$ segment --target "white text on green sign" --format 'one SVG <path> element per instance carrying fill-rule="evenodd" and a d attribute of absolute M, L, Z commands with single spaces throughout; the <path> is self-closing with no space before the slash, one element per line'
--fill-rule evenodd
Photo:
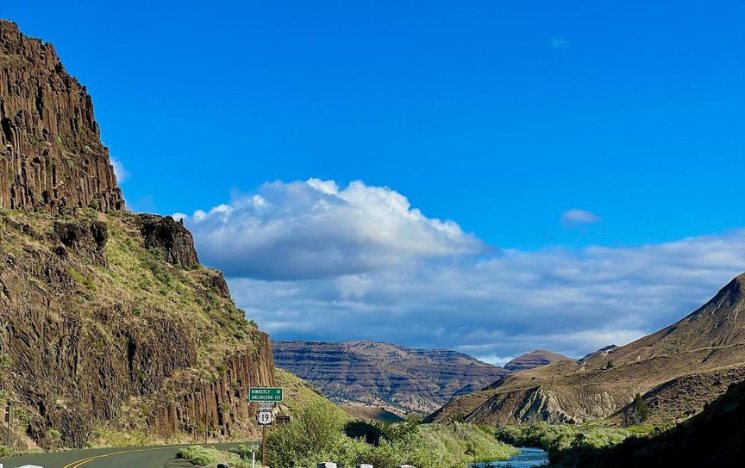
<path fill-rule="evenodd" d="M 251 387 L 249 390 L 249 402 L 283 402 L 283 388 L 261 387 Z"/>

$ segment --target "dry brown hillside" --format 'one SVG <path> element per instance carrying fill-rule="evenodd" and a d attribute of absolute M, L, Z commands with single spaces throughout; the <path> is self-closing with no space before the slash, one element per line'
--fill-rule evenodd
<path fill-rule="evenodd" d="M 498 425 L 530 423 L 538 421 L 581 423 L 610 417 L 610 422 L 620 423 L 620 413 L 632 400 L 636 393 L 642 394 L 651 408 L 651 423 L 680 419 L 695 413 L 724 392 L 730 383 L 745 380 L 745 321 L 741 313 L 745 307 L 743 291 L 745 276 L 741 274 L 702 307 L 673 325 L 627 345 L 599 353 L 578 364 L 564 361 L 509 375 L 495 383 L 487 390 L 455 399 L 427 418 L 431 421 L 444 421 L 461 418 L 478 423 Z"/>
<path fill-rule="evenodd" d="M 512 372 L 527 370 L 564 360 L 575 361 L 574 359 L 560 354 L 554 353 L 544 350 L 536 350 L 522 355 L 510 361 L 504 365 L 505 370 Z"/>

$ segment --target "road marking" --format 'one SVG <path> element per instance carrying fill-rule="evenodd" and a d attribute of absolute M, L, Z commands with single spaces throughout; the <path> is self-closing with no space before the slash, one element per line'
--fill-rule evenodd
<path fill-rule="evenodd" d="M 98 459 L 105 458 L 112 455 L 117 455 L 129 453 L 149 451 L 152 450 L 161 450 L 166 447 L 157 447 L 155 448 L 142 449 L 132 450 L 128 450 L 116 452 L 109 453 L 96 456 L 90 457 L 75 461 L 64 466 L 63 468 L 79 468 L 90 462 Z"/>

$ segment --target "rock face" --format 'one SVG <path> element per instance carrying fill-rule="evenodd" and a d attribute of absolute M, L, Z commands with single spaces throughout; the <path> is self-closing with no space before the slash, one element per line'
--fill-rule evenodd
<path fill-rule="evenodd" d="M 312 383 L 333 401 L 343 404 L 353 404 L 380 407 L 397 413 L 433 411 L 453 397 L 479 390 L 507 373 L 504 369 L 484 363 L 464 354 L 449 350 L 436 350 L 414 349 L 392 344 L 367 341 L 355 341 L 335 343 L 293 341 L 289 342 L 275 341 L 273 345 L 277 367 L 285 369 Z"/>
<path fill-rule="evenodd" d="M 163 254 L 165 261 L 173 265 L 178 265 L 189 268 L 194 267 L 200 263 L 195 249 L 192 235 L 183 225 L 183 221 L 176 221 L 172 218 L 145 214 L 140 216 L 140 232 L 144 238 L 146 247 L 160 249 Z"/>
<path fill-rule="evenodd" d="M 560 354 L 554 353 L 544 350 L 537 350 L 524 354 L 510 361 L 504 366 L 505 370 L 512 372 L 527 370 L 546 365 L 559 361 L 565 360 L 574 361 L 574 359 L 568 357 Z"/>
<path fill-rule="evenodd" d="M 203 434 L 205 430 L 213 437 L 250 437 L 255 430 L 255 409 L 247 404 L 248 387 L 274 385 L 274 365 L 269 337 L 245 320 L 245 313 L 234 305 L 222 273 L 200 266 L 190 232 L 172 218 L 127 213 L 106 149 L 101 143 L 91 101 L 84 87 L 66 73 L 51 45 L 24 37 L 13 22 L 0 21 L 0 297 L 0 406 L 10 400 L 15 410 L 11 436 L 16 447 L 25 448 L 37 444 L 44 448 L 82 447 L 91 442 L 107 444 L 106 434 L 115 433 L 171 436 L 177 433 Z"/>
<path fill-rule="evenodd" d="M 255 410 L 246 404 L 249 386 L 271 386 L 274 381 L 272 352 L 268 336 L 246 322 L 243 311 L 236 308 L 222 287 L 222 274 L 206 268 L 183 269 L 167 263 L 140 235 L 140 215 L 124 214 L 103 221 L 81 217 L 62 220 L 16 211 L 0 211 L 0 388 L 7 390 L 19 418 L 15 443 L 22 448 L 25 435 L 45 448 L 85 446 L 100 428 L 129 432 L 143 431 L 167 437 L 177 432 L 202 434 L 204 429 L 203 415 L 207 412 L 209 433 L 224 436 L 251 435 Z"/>
<path fill-rule="evenodd" d="M 476 423 L 498 425 L 534 423 L 539 421 L 580 423 L 601 419 L 620 425 L 624 424 L 624 415 L 636 393 L 641 394 L 650 408 L 650 424 L 658 424 L 685 418 L 702 410 L 706 404 L 721 395 L 729 385 L 745 379 L 745 320 L 742 313 L 745 308 L 745 274 L 733 280 L 714 297 L 700 308 L 673 325 L 622 347 L 611 347 L 589 355 L 579 362 L 563 361 L 508 375 L 483 391 L 455 399 L 428 417 L 427 421 L 440 422 L 463 418 Z"/>
<path fill-rule="evenodd" d="M 66 72 L 51 44 L 23 36 L 14 23 L 0 19 L 0 166 L 0 207 L 41 211 L 53 214 L 70 213 L 77 209 L 88 207 L 104 212 L 124 209 L 124 201 L 116 180 L 107 149 L 101 142 L 99 129 L 94 117 L 92 101 L 85 88 Z"/>

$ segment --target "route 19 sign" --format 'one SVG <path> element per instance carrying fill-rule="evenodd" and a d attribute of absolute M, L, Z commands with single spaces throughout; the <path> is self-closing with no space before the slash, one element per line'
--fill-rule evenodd
<path fill-rule="evenodd" d="M 270 425 L 272 422 L 272 412 L 268 411 L 261 411 L 257 413 L 257 420 L 260 425 Z"/>

